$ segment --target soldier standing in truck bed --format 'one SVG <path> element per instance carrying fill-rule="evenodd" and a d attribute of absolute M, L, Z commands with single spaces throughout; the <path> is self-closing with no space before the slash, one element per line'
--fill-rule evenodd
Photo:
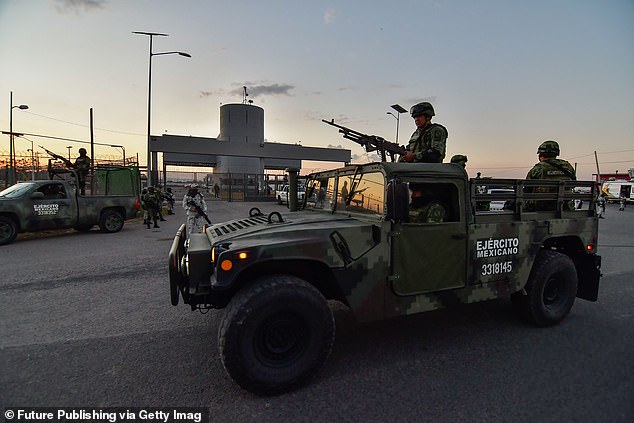
<path fill-rule="evenodd" d="M 79 156 L 76 160 L 74 164 L 78 180 L 77 182 L 80 190 L 80 195 L 85 195 L 85 189 L 87 176 L 89 172 L 91 165 L 91 159 L 87 156 L 87 152 L 85 148 L 79 148 Z"/>
<path fill-rule="evenodd" d="M 410 111 L 411 115 L 415 122 L 417 129 L 412 135 L 406 148 L 408 150 L 398 161 L 408 162 L 442 163 L 445 156 L 446 146 L 446 140 L 448 136 L 447 128 L 439 124 L 430 122 L 435 114 L 433 107 L 429 102 L 422 102 L 412 106 Z"/>
<path fill-rule="evenodd" d="M 528 173 L 526 179 L 549 180 L 576 180 L 576 173 L 574 168 L 568 161 L 561 159 L 556 159 L 560 152 L 559 144 L 555 141 L 549 140 L 543 142 L 538 148 L 537 152 L 539 161 Z M 548 201 L 539 200 L 535 201 L 526 201 L 527 209 L 542 210 L 554 210 L 557 206 L 556 201 Z M 556 192 L 557 187 L 535 187 L 532 191 L 538 193 L 543 193 Z M 563 206 L 568 209 L 573 209 L 574 205 L 566 204 Z"/>

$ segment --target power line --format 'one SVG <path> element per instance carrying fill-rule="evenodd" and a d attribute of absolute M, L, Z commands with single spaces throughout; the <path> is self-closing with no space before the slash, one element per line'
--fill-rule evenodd
<path fill-rule="evenodd" d="M 81 124 L 73 122 L 63 120 L 31 112 L 24 112 L 29 114 L 59 122 L 68 124 L 85 128 L 89 128 L 89 125 Z M 141 136 L 145 137 L 148 134 L 141 134 L 129 132 L 113 130 L 109 129 L 95 127 L 94 129 L 102 131 L 120 134 L 127 135 L 137 136 Z"/>

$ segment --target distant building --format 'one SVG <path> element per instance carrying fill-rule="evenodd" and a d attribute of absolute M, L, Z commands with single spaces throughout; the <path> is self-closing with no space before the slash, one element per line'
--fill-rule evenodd
<path fill-rule="evenodd" d="M 217 138 L 209 138 L 173 135 L 150 136 L 150 145 L 152 169 L 157 169 L 157 153 L 163 153 L 163 172 L 166 173 L 167 166 L 195 166 L 214 167 L 214 173 L 229 174 L 262 174 L 266 170 L 281 170 L 291 167 L 300 169 L 303 160 L 349 163 L 351 159 L 351 150 L 313 147 L 290 144 L 264 142 L 264 109 L 251 104 L 225 104 L 220 107 L 220 133 Z"/>
<path fill-rule="evenodd" d="M 614 173 L 600 173 L 600 181 L 597 174 L 593 174 L 593 179 L 598 182 L 615 181 L 629 181 L 634 179 L 634 168 L 630 168 L 627 173 L 619 173 L 618 171 Z"/>

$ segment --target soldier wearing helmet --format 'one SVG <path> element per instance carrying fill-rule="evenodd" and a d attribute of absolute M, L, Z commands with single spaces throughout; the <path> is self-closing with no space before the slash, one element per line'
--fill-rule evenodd
<path fill-rule="evenodd" d="M 539 161 L 527 174 L 527 179 L 543 179 L 566 180 L 576 180 L 576 173 L 574 168 L 568 161 L 561 159 L 557 159 L 560 153 L 559 144 L 555 141 L 549 140 L 542 143 L 538 148 L 537 152 Z"/>
<path fill-rule="evenodd" d="M 538 148 L 537 152 L 539 160 L 528 173 L 526 179 L 549 180 L 576 180 L 576 173 L 574 168 L 568 161 L 556 158 L 560 153 L 559 144 L 555 141 L 549 140 L 543 142 Z M 528 210 L 555 210 L 557 207 L 557 201 L 537 200 L 530 200 L 525 203 Z M 557 187 L 547 186 L 537 186 L 539 187 L 527 188 L 527 192 L 544 193 L 552 193 L 557 191 Z M 567 209 L 571 209 L 574 205 L 566 203 L 563 205 Z"/>
<path fill-rule="evenodd" d="M 159 225 L 157 224 L 158 218 L 158 209 L 160 204 L 160 200 L 158 194 L 153 186 L 149 186 L 147 189 L 147 193 L 143 196 L 143 202 L 147 208 L 148 214 L 147 220 L 144 222 L 149 230 L 151 222 L 152 220 L 155 228 L 159 228 Z"/>
<path fill-rule="evenodd" d="M 413 162 L 442 163 L 445 156 L 446 146 L 446 141 L 448 133 L 445 127 L 439 124 L 430 122 L 435 113 L 433 107 L 429 102 L 422 102 L 412 106 L 410 112 L 417 128 L 410 138 L 406 153 L 402 155 L 399 161 L 404 162 Z"/>
<path fill-rule="evenodd" d="M 204 224 L 205 223 L 204 216 L 199 212 L 201 211 L 205 214 L 207 214 L 207 206 L 203 194 L 199 192 L 198 188 L 199 188 L 198 184 L 192 184 L 183 199 L 182 206 L 186 210 L 187 218 L 186 222 L 187 228 L 187 234 L 196 233 L 202 233 Z"/>
<path fill-rule="evenodd" d="M 459 154 L 451 157 L 450 163 L 459 165 L 463 167 L 464 168 L 466 168 L 466 162 L 468 161 L 467 156 Z"/>
<path fill-rule="evenodd" d="M 87 176 L 89 172 L 91 164 L 91 159 L 87 155 L 86 148 L 79 148 L 79 156 L 74 163 L 74 167 L 76 171 L 78 181 L 77 181 L 80 192 L 81 195 L 85 195 L 85 189 Z"/>

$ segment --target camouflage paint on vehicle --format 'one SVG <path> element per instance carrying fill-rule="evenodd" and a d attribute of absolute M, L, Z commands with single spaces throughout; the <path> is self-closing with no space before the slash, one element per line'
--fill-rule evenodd
<path fill-rule="evenodd" d="M 548 181 L 558 189 L 558 205 L 577 198 L 586 201 L 586 209 L 567 211 L 564 207 L 546 212 L 525 212 L 521 205 L 538 194 L 524 194 L 524 180 L 499 180 L 500 185 L 513 185 L 511 209 L 498 212 L 476 209 L 475 205 L 496 198 L 476 190 L 483 180 L 469 180 L 463 167 L 452 164 L 373 163 L 368 165 L 347 167 L 312 175 L 312 179 L 328 182 L 328 197 L 341 191 L 340 179 L 353 182 L 367 174 L 381 173 L 385 192 L 390 190 L 390 184 L 435 182 L 457 194 L 451 210 L 452 222 L 417 224 L 393 218 L 395 206 L 386 194 L 380 213 L 369 213 L 360 194 L 361 207 L 353 208 L 353 201 L 343 205 L 337 198 L 318 209 L 316 195 L 306 190 L 305 210 L 283 215 L 283 222 L 273 213 L 268 216 L 254 216 L 209 226 L 205 233 L 196 237 L 196 255 L 190 255 L 181 288 L 182 295 L 193 308 L 222 308 L 240 288 L 259 276 L 282 273 L 295 275 L 316 286 L 326 298 L 340 300 L 350 307 L 360 322 L 428 311 L 460 303 L 470 303 L 503 297 L 522 290 L 527 283 L 535 259 L 542 249 L 556 249 L 570 256 L 578 267 L 589 275 L 579 283 L 590 285 L 590 292 L 597 289 L 599 258 L 596 254 L 598 225 L 592 194 L 576 195 L 565 183 L 591 186 L 591 182 Z M 172 249 L 171 257 L 187 257 L 187 251 Z M 225 260 L 232 262 L 229 270 L 223 270 L 221 264 Z M 485 182 L 495 186 L 496 180 Z"/>
<path fill-rule="evenodd" d="M 119 230 L 123 220 L 136 217 L 139 202 L 132 186 L 127 194 L 110 195 L 107 182 L 109 178 L 104 178 L 104 182 L 99 195 L 80 196 L 73 182 L 68 180 L 42 180 L 20 183 L 8 188 L 0 193 L 0 228 L 0 243 L 10 243 L 16 234 L 22 232 L 31 232 L 49 229 L 76 228 L 82 230 L 88 229 L 92 226 L 99 225 L 107 232 Z"/>

